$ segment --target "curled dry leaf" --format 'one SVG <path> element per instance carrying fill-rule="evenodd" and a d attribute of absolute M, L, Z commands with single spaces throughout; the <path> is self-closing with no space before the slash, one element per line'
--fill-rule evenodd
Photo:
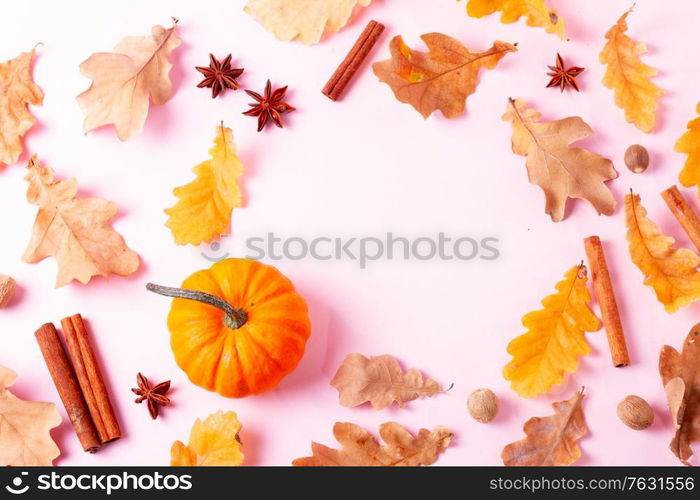
<path fill-rule="evenodd" d="M 85 284 L 94 276 L 106 276 L 112 273 L 122 276 L 133 274 L 139 267 L 139 256 L 127 247 L 122 237 L 108 223 L 117 213 L 117 208 L 113 203 L 97 198 L 76 198 L 78 187 L 76 180 L 54 181 L 54 171 L 47 167 L 42 167 L 35 154 L 27 165 L 28 172 L 25 178 L 29 184 L 26 200 L 39 207 L 29 244 L 23 256 L 23 262 L 35 263 L 54 255 L 58 264 L 57 287 L 65 285 L 75 279 Z"/>
<path fill-rule="evenodd" d="M 675 429 L 675 435 L 669 446 L 673 452 L 685 465 L 691 465 L 690 460 L 693 455 L 692 444 L 700 441 L 700 324 L 696 324 L 690 331 L 683 345 L 681 354 L 673 347 L 666 345 L 662 347 L 659 360 L 659 368 Z"/>
<path fill-rule="evenodd" d="M 627 27 L 626 19 L 631 10 L 622 15 L 618 21 L 606 34 L 607 42 L 599 56 L 600 62 L 608 67 L 603 78 L 604 85 L 614 91 L 616 105 L 624 110 L 626 120 L 644 132 L 650 132 L 654 127 L 656 118 L 657 100 L 663 94 L 662 90 L 649 80 L 657 75 L 657 71 L 641 62 L 639 56 L 647 52 L 646 44 L 640 42 L 636 42 L 626 35 Z"/>
<path fill-rule="evenodd" d="M 416 438 L 397 422 L 387 422 L 380 426 L 379 434 L 386 444 L 382 446 L 372 434 L 356 424 L 336 422 L 333 429 L 334 435 L 343 448 L 339 450 L 330 448 L 318 443 L 312 442 L 312 456 L 296 459 L 291 463 L 296 466 L 407 466 L 430 465 L 436 461 L 439 454 L 449 446 L 453 434 L 446 428 L 438 426 L 432 431 L 421 429 Z"/>
<path fill-rule="evenodd" d="M 524 424 L 525 439 L 506 445 L 501 454 L 504 465 L 509 466 L 564 466 L 573 464 L 580 458 L 581 452 L 577 441 L 585 436 L 588 432 L 581 404 L 584 397 L 583 389 L 568 400 L 553 403 L 554 415 L 547 417 L 533 417 Z"/>
<path fill-rule="evenodd" d="M 329 33 L 335 33 L 346 25 L 354 9 L 358 5 L 364 7 L 369 5 L 372 0 L 249 0 L 244 10 L 255 19 L 266 29 L 271 32 L 279 39 L 283 41 L 289 41 L 298 38 L 303 44 L 310 45 L 318 43 L 325 31 Z"/>
<path fill-rule="evenodd" d="M 411 105 L 426 118 L 435 111 L 440 110 L 446 118 L 453 118 L 463 113 L 467 97 L 475 92 L 479 74 L 482 69 L 493 69 L 507 53 L 517 51 L 515 46 L 506 42 L 496 41 L 491 48 L 483 52 L 472 52 L 457 40 L 439 33 L 429 33 L 421 37 L 430 51 L 426 53 L 413 50 L 406 45 L 401 36 L 394 37 L 390 43 L 391 59 L 374 63 L 373 70 L 378 78 L 390 86 L 398 100 Z"/>
<path fill-rule="evenodd" d="M 60 451 L 50 436 L 50 430 L 60 425 L 62 420 L 54 404 L 50 403 L 24 401 L 16 397 L 9 391 L 9 387 L 13 385 L 17 377 L 16 373 L 0 365 L 0 466 L 51 466 L 54 459 L 60 455 Z"/>
<path fill-rule="evenodd" d="M 431 379 L 424 379 L 420 371 L 416 369 L 411 369 L 404 373 L 396 359 L 389 355 L 385 355 L 368 358 L 361 354 L 355 353 L 347 355 L 331 382 L 332 386 L 338 390 L 341 405 L 348 407 L 354 407 L 370 401 L 374 409 L 383 409 L 395 402 L 400 406 L 406 402 L 421 398 L 429 397 L 443 391 L 438 383 Z"/>
<path fill-rule="evenodd" d="M 700 116 L 688 122 L 687 126 L 688 130 L 681 136 L 675 144 L 675 151 L 687 154 L 687 158 L 679 176 L 680 183 L 686 187 L 698 186 L 698 195 L 700 195 Z M 700 102 L 696 108 L 696 112 L 700 115 Z"/>
<path fill-rule="evenodd" d="M 186 447 L 181 441 L 176 441 L 171 448 L 171 466 L 238 466 L 243 463 L 244 457 L 242 450 L 242 444 L 239 437 L 241 426 L 234 412 L 219 412 L 211 415 L 203 422 L 197 419 L 192 428 L 188 445 Z"/>
<path fill-rule="evenodd" d="M 182 245 L 187 244 L 198 245 L 204 242 L 209 242 L 229 232 L 230 222 L 233 208 L 242 206 L 242 197 L 237 178 L 243 173 L 243 166 L 237 154 L 231 129 L 220 124 L 217 129 L 214 145 L 209 151 L 211 158 L 195 166 L 196 179 L 186 185 L 175 188 L 174 193 L 179 199 L 176 205 L 164 211 L 170 216 L 165 226 L 170 228 L 176 243 Z"/>
<path fill-rule="evenodd" d="M 585 331 L 591 332 L 600 329 L 600 322 L 588 306 L 591 298 L 586 286 L 587 278 L 586 267 L 582 264 L 572 267 L 565 275 L 565 279 L 556 284 L 557 293 L 545 297 L 542 302 L 544 309 L 530 312 L 521 319 L 528 332 L 510 341 L 507 350 L 514 357 L 505 367 L 503 371 L 504 378 L 511 381 L 511 388 L 523 397 L 532 397 L 549 391 L 553 385 L 562 383 L 565 372 L 572 373 L 578 369 L 578 357 L 590 353 L 591 349 L 584 335 Z"/>
<path fill-rule="evenodd" d="M 693 250 L 682 248 L 673 248 L 675 240 L 662 234 L 658 225 L 648 218 L 646 209 L 641 205 L 640 196 L 636 194 L 628 194 L 625 198 L 625 217 L 627 229 L 627 237 L 632 262 L 641 270 L 645 277 L 644 284 L 653 288 L 659 301 L 663 304 L 667 312 L 672 313 L 700 298 L 700 272 L 696 271 L 700 263 L 700 258 Z"/>
<path fill-rule="evenodd" d="M 527 157 L 526 166 L 530 183 L 539 185 L 545 193 L 546 202 L 545 211 L 556 222 L 564 219 L 567 198 L 580 198 L 588 200 L 599 214 L 610 215 L 614 212 L 615 200 L 605 182 L 618 177 L 611 161 L 599 155 L 583 149 L 570 147 L 571 144 L 591 136 L 594 131 L 579 117 L 571 117 L 549 122 L 540 122 L 541 115 L 537 110 L 530 108 L 520 99 L 509 99 L 506 112 L 503 116 L 503 120 L 512 122 L 512 149 L 515 154 Z"/>
<path fill-rule="evenodd" d="M 85 116 L 83 127 L 86 132 L 105 125 L 113 124 L 120 140 L 125 141 L 141 132 L 147 117 L 150 100 L 155 105 L 161 105 L 168 101 L 172 94 L 172 84 L 168 76 L 172 66 L 169 59 L 172 53 L 181 43 L 174 25 L 167 29 L 161 26 L 153 27 L 151 36 L 124 38 L 111 53 L 94 53 L 80 65 L 80 70 L 83 75 L 93 80 L 91 86 L 76 98 Z"/>
<path fill-rule="evenodd" d="M 32 78 L 31 67 L 35 51 L 21 53 L 15 58 L 0 64 L 0 131 L 0 164 L 12 164 L 18 161 L 23 149 L 21 140 L 25 133 L 30 130 L 36 121 L 27 108 L 28 105 L 43 105 L 43 94 Z"/>
<path fill-rule="evenodd" d="M 501 22 L 505 24 L 514 23 L 518 21 L 521 17 L 526 17 L 528 26 L 539 27 L 544 27 L 547 33 L 553 33 L 563 40 L 567 39 L 565 32 L 564 21 L 557 15 L 556 11 L 548 7 L 545 0 L 469 0 L 467 7 L 468 16 L 479 18 L 490 15 L 498 11 L 501 11 Z"/>

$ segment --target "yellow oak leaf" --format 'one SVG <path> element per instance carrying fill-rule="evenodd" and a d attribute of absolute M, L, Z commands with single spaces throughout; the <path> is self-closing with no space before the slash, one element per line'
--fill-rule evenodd
<path fill-rule="evenodd" d="M 13 385 L 17 377 L 16 373 L 0 365 L 0 466 L 50 466 L 55 458 L 60 455 L 60 451 L 51 437 L 50 430 L 60 425 L 62 421 L 54 403 L 24 401 L 18 398 L 9 391 L 9 387 Z"/>
<path fill-rule="evenodd" d="M 675 239 L 662 234 L 658 225 L 648 218 L 646 209 L 641 205 L 640 196 L 636 194 L 628 194 L 625 198 L 625 216 L 630 255 L 633 262 L 645 275 L 644 284 L 653 288 L 659 301 L 663 304 L 667 312 L 672 313 L 680 308 L 700 299 L 700 273 L 697 269 L 700 264 L 700 258 L 694 251 L 685 248 L 673 249 Z"/>
<path fill-rule="evenodd" d="M 618 21 L 606 34 L 607 41 L 599 56 L 600 62 L 608 67 L 602 80 L 605 86 L 614 90 L 615 104 L 624 110 L 626 120 L 644 132 L 651 132 L 655 125 L 657 104 L 657 100 L 664 92 L 649 80 L 656 75 L 657 71 L 641 62 L 639 56 L 647 52 L 646 44 L 640 42 L 636 42 L 626 35 L 627 27 L 626 19 L 631 10 L 622 15 Z"/>
<path fill-rule="evenodd" d="M 209 242 L 229 232 L 232 209 L 242 206 L 242 196 L 237 179 L 243 172 L 243 166 L 236 153 L 232 130 L 222 125 L 218 126 L 214 145 L 209 151 L 212 158 L 195 166 L 193 170 L 197 176 L 195 180 L 183 186 L 175 188 L 174 193 L 179 199 L 176 205 L 164 211 L 170 216 L 165 226 L 170 228 L 177 244 L 187 244 L 198 245 L 203 242 Z"/>
<path fill-rule="evenodd" d="M 379 80 L 388 84 L 399 101 L 410 104 L 426 118 L 436 110 L 440 110 L 445 117 L 453 118 L 465 112 L 466 98 L 475 92 L 479 74 L 482 69 L 493 69 L 507 53 L 518 51 L 515 46 L 506 42 L 496 41 L 491 48 L 483 52 L 472 52 L 457 40 L 439 33 L 431 33 L 420 36 L 430 51 L 426 53 L 413 50 L 406 45 L 401 36 L 394 37 L 390 43 L 391 59 L 374 63 L 373 70 Z"/>
<path fill-rule="evenodd" d="M 0 164 L 12 164 L 18 161 L 23 149 L 21 140 L 25 133 L 30 130 L 36 121 L 27 108 L 28 105 L 43 105 L 43 94 L 39 88 L 34 82 L 31 75 L 31 66 L 35 51 L 25 52 L 15 58 L 0 64 Z"/>
<path fill-rule="evenodd" d="M 85 285 L 94 276 L 106 276 L 113 273 L 124 277 L 133 273 L 139 268 L 139 256 L 127 247 L 122 237 L 108 223 L 117 213 L 117 208 L 113 203 L 97 198 L 76 198 L 78 187 L 76 180 L 54 181 L 54 171 L 47 167 L 42 167 L 35 154 L 27 165 L 28 173 L 25 178 L 29 184 L 27 199 L 30 203 L 39 206 L 30 241 L 22 259 L 27 263 L 35 263 L 54 255 L 58 264 L 57 287 L 65 285 L 76 279 Z"/>
<path fill-rule="evenodd" d="M 586 286 L 587 278 L 586 266 L 582 265 L 572 267 L 565 275 L 565 279 L 556 284 L 557 293 L 545 297 L 542 302 L 544 309 L 530 312 L 521 319 L 527 332 L 511 341 L 506 351 L 514 357 L 505 367 L 503 371 L 504 378 L 511 381 L 511 388 L 523 397 L 531 397 L 548 392 L 552 386 L 562 383 L 565 372 L 572 373 L 578 369 L 578 356 L 590 354 L 591 349 L 583 333 L 597 331 L 600 327 L 600 322 L 588 306 L 591 297 Z"/>
<path fill-rule="evenodd" d="M 545 193 L 546 202 L 545 211 L 556 222 L 564 219 L 567 198 L 582 198 L 588 200 L 599 213 L 610 215 L 614 212 L 615 200 L 605 182 L 618 177 L 611 161 L 599 155 L 583 149 L 570 147 L 571 144 L 586 138 L 593 134 L 592 128 L 579 117 L 570 117 L 548 122 L 540 122 L 541 115 L 537 110 L 530 108 L 520 99 L 509 99 L 506 112 L 503 116 L 503 120 L 512 122 L 512 149 L 514 153 L 527 157 L 526 166 L 530 183 L 539 185 Z"/>
<path fill-rule="evenodd" d="M 324 32 L 333 33 L 337 32 L 347 24 L 354 9 L 358 5 L 364 7 L 370 4 L 372 0 L 249 0 L 244 10 L 255 19 L 266 29 L 272 32 L 279 40 L 288 41 L 298 38 L 303 44 L 311 45 L 319 42 Z"/>
<path fill-rule="evenodd" d="M 168 101 L 172 94 L 172 84 L 168 76 L 172 66 L 169 60 L 172 53 L 181 43 L 175 30 L 175 19 L 173 26 L 167 29 L 161 26 L 154 26 L 151 36 L 124 38 L 111 53 L 94 53 L 80 65 L 80 70 L 83 75 L 93 80 L 91 86 L 76 98 L 85 116 L 83 127 L 86 132 L 105 125 L 113 124 L 120 140 L 125 141 L 141 132 L 147 117 L 150 100 L 155 105 L 161 105 Z"/>
<path fill-rule="evenodd" d="M 515 23 L 522 17 L 526 17 L 527 25 L 535 27 L 544 27 L 547 33 L 557 34 L 563 40 L 567 39 L 565 32 L 564 21 L 557 15 L 556 11 L 548 7 L 545 0 L 469 0 L 467 7 L 468 16 L 479 18 L 493 14 L 497 11 L 501 12 L 501 22 L 505 24 Z"/>
<path fill-rule="evenodd" d="M 688 130 L 679 138 L 675 145 L 675 150 L 688 155 L 683 168 L 680 173 L 679 178 L 682 185 L 686 187 L 698 186 L 698 192 L 700 196 L 700 116 L 687 123 Z M 696 112 L 700 115 L 700 103 L 696 107 Z"/>
<path fill-rule="evenodd" d="M 187 446 L 180 441 L 176 441 L 171 448 L 171 466 L 238 466 L 243 463 L 244 457 L 242 450 L 242 444 L 239 437 L 241 426 L 234 412 L 225 412 L 220 411 L 211 415 L 203 422 L 197 419 L 192 428 L 189 442 Z"/>

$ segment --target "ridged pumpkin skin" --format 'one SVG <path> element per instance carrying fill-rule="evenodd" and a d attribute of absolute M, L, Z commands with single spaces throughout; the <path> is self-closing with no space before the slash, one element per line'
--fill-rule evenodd
<path fill-rule="evenodd" d="M 244 310 L 248 316 L 246 323 L 235 331 L 224 326 L 225 313 L 215 307 L 188 299 L 174 298 L 168 318 L 168 327 L 171 334 L 171 345 L 177 364 L 183 369 L 194 384 L 228 397 L 238 398 L 267 391 L 275 387 L 287 375 L 294 370 L 303 356 L 306 342 L 310 335 L 310 324 L 306 302 L 296 292 L 292 283 L 274 267 L 246 259 L 230 258 L 214 264 L 210 269 L 196 272 L 183 282 L 182 288 L 202 291 L 222 298 L 235 307 Z"/>

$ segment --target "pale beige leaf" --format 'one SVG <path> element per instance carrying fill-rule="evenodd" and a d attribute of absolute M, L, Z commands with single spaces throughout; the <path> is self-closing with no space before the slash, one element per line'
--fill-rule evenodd
<path fill-rule="evenodd" d="M 16 373 L 0 365 L 0 466 L 50 466 L 61 453 L 51 437 L 50 430 L 60 425 L 62 420 L 54 404 L 50 403 L 24 401 L 16 397 L 9 391 L 9 387 L 13 385 L 17 377 Z"/>
<path fill-rule="evenodd" d="M 546 204 L 545 211 L 556 222 L 563 220 L 568 198 L 582 198 L 590 202 L 599 214 L 610 215 L 614 212 L 615 200 L 605 182 L 618 177 L 611 161 L 599 155 L 584 149 L 571 147 L 571 144 L 582 140 L 592 135 L 594 131 L 579 117 L 572 117 L 546 122 L 540 121 L 541 115 L 537 110 L 530 108 L 520 99 L 510 99 L 502 119 L 512 123 L 512 149 L 514 153 L 527 157 L 526 166 L 530 183 L 539 185 L 545 193 Z"/>
<path fill-rule="evenodd" d="M 430 465 L 436 461 L 439 454 L 449 446 L 453 434 L 446 428 L 439 426 L 432 431 L 421 429 L 416 437 L 396 422 L 388 422 L 381 425 L 379 434 L 386 444 L 382 446 L 372 434 L 356 424 L 336 422 L 333 432 L 342 449 L 333 449 L 317 443 L 312 443 L 312 456 L 296 459 L 292 464 L 296 466 L 407 466 Z"/>
<path fill-rule="evenodd" d="M 91 86 L 76 98 L 85 116 L 83 127 L 86 132 L 105 125 L 111 124 L 115 126 L 119 139 L 124 141 L 140 133 L 146 120 L 150 101 L 155 105 L 161 105 L 168 101 L 172 94 L 172 85 L 169 75 L 172 65 L 170 61 L 171 54 L 181 43 L 174 26 L 168 29 L 156 25 L 152 30 L 152 35 L 143 37 L 126 37 L 117 45 L 111 53 L 94 53 L 80 65 L 80 70 L 83 75 L 93 80 Z"/>
<path fill-rule="evenodd" d="M 339 391 L 340 404 L 347 407 L 355 407 L 370 401 L 374 409 L 383 409 L 395 402 L 400 406 L 406 402 L 421 398 L 429 397 L 443 391 L 438 383 L 431 379 L 424 379 L 420 371 L 416 369 L 410 369 L 404 373 L 396 359 L 389 355 L 385 355 L 368 358 L 361 354 L 355 353 L 346 356 L 330 384 Z"/>
<path fill-rule="evenodd" d="M 139 256 L 127 247 L 123 239 L 108 223 L 117 213 L 117 208 L 113 203 L 97 198 L 76 198 L 78 187 L 75 179 L 55 181 L 53 169 L 41 166 L 37 157 L 33 156 L 27 165 L 28 173 L 25 178 L 29 183 L 27 198 L 29 202 L 39 207 L 29 244 L 23 256 L 23 262 L 36 263 L 50 256 L 56 257 L 58 265 L 57 287 L 65 285 L 75 279 L 85 284 L 94 276 L 106 276 L 112 273 L 122 276 L 133 274 L 139 267 Z"/>
<path fill-rule="evenodd" d="M 36 120 L 27 109 L 27 105 L 43 105 L 43 99 L 42 92 L 32 79 L 31 66 L 35 51 L 25 52 L 15 58 L 0 64 L 0 164 L 11 164 L 17 162 L 22 152 L 22 138 L 28 130 L 32 128 Z"/>

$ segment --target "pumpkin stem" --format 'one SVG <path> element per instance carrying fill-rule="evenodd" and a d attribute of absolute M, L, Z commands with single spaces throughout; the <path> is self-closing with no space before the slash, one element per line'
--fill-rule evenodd
<path fill-rule="evenodd" d="M 151 283 L 146 284 L 147 290 L 165 296 L 185 299 L 197 301 L 217 308 L 225 312 L 224 325 L 228 328 L 235 330 L 243 326 L 248 319 L 246 311 L 235 307 L 220 297 L 196 290 L 167 287 Z"/>

